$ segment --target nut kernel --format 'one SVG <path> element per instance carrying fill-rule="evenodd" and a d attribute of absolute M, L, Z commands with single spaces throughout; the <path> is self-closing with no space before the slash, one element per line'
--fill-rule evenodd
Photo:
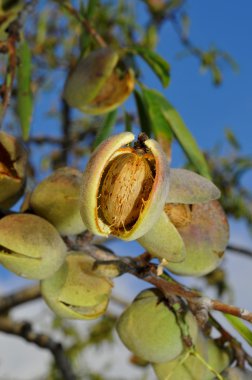
<path fill-rule="evenodd" d="M 134 148 L 127 146 L 134 140 L 134 135 L 128 131 L 120 134 L 112 136 L 100 144 L 92 154 L 83 174 L 83 179 L 81 188 L 80 209 L 82 219 L 86 227 L 94 234 L 102 236 L 107 236 L 111 234 L 128 241 L 137 239 L 146 234 L 158 220 L 163 210 L 166 200 L 169 187 L 169 164 L 166 156 L 157 142 L 151 139 L 136 143 Z M 115 204 L 120 180 L 124 183 L 120 197 L 121 203 L 123 200 L 123 218 L 120 214 L 121 212 L 119 206 Z M 128 171 L 129 166 L 134 171 L 129 174 Z M 110 204 L 106 210 L 106 201 L 110 201 Z M 121 174 L 119 169 L 123 169 Z M 136 184 L 132 183 L 136 180 Z"/>
<path fill-rule="evenodd" d="M 100 192 L 99 204 L 100 208 L 100 212 L 107 223 L 111 225 L 111 230 L 115 232 L 121 228 L 125 229 L 130 226 L 134 225 L 138 218 L 151 191 L 154 179 L 149 163 L 145 157 L 132 152 L 122 154 L 113 159 L 103 177 Z"/>
<path fill-rule="evenodd" d="M 187 226 L 191 222 L 192 216 L 192 206 L 185 204 L 177 204 L 167 203 L 164 208 L 164 210 L 166 214 L 174 225 L 175 227 L 179 228 Z"/>

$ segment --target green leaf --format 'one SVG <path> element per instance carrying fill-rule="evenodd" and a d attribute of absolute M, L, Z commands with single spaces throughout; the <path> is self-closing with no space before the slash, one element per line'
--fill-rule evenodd
<path fill-rule="evenodd" d="M 241 147 L 236 137 L 231 129 L 227 128 L 225 130 L 225 134 L 228 141 L 233 148 L 237 150 L 240 150 Z"/>
<path fill-rule="evenodd" d="M 150 119 L 148 113 L 147 107 L 143 99 L 142 95 L 138 90 L 134 90 L 134 95 L 137 108 L 138 112 L 139 119 L 140 123 L 141 131 L 145 133 L 150 137 L 151 135 L 152 127 L 151 129 Z"/>
<path fill-rule="evenodd" d="M 94 149 L 111 134 L 116 121 L 117 115 L 117 108 L 106 115 L 105 119 L 100 131 L 98 133 L 93 144 L 92 149 Z"/>
<path fill-rule="evenodd" d="M 130 114 L 128 112 L 124 111 L 124 115 L 125 127 L 125 131 L 130 132 L 132 132 L 132 118 Z"/>
<path fill-rule="evenodd" d="M 247 342 L 251 347 L 252 345 L 252 332 L 244 323 L 241 319 L 232 315 L 226 314 L 224 314 L 226 318 L 229 322 L 240 334 Z"/>
<path fill-rule="evenodd" d="M 17 79 L 18 83 L 17 90 L 17 111 L 21 126 L 23 136 L 24 140 L 28 139 L 30 131 L 31 122 L 33 106 L 33 99 L 31 89 L 31 67 L 32 69 L 31 60 L 31 55 L 29 47 L 26 41 L 22 41 L 19 46 L 18 50 L 18 54 L 20 61 L 17 72 Z"/>
<path fill-rule="evenodd" d="M 166 106 L 165 99 L 161 94 L 156 91 L 142 87 L 143 106 L 149 118 L 149 125 L 150 123 L 149 129 L 153 131 L 155 137 L 159 142 L 163 142 L 162 146 L 166 145 L 170 146 L 172 141 L 173 136 L 172 131 L 163 114 L 162 110 Z"/>
<path fill-rule="evenodd" d="M 157 76 L 160 80 L 163 86 L 167 87 L 170 81 L 170 67 L 167 61 L 160 56 L 160 55 L 153 51 L 144 47 L 138 46 L 133 46 L 132 50 L 133 52 L 139 54 L 146 62 Z"/>
<path fill-rule="evenodd" d="M 86 14 L 87 19 L 91 20 L 90 19 L 92 18 L 97 6 L 98 6 L 99 2 L 99 0 L 89 0 L 88 2 Z"/>
<path fill-rule="evenodd" d="M 208 165 L 203 154 L 196 141 L 189 130 L 187 128 L 178 112 L 175 109 L 162 94 L 157 91 L 143 87 L 142 89 L 145 101 L 146 101 L 152 124 L 152 128 L 156 136 L 158 135 L 171 141 L 171 133 L 174 135 L 190 161 L 192 162 L 197 169 L 199 173 L 208 178 L 211 178 Z"/>
<path fill-rule="evenodd" d="M 202 152 L 195 139 L 189 130 L 185 125 L 183 120 L 179 114 L 171 104 L 167 102 L 168 107 L 162 111 L 163 113 L 173 132 L 173 133 L 190 161 L 193 163 L 200 174 L 210 179 L 211 179 L 211 176 L 207 162 Z"/>

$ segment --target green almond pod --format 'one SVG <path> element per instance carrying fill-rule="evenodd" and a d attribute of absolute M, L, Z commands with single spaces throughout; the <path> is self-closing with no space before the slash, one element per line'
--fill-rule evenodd
<path fill-rule="evenodd" d="M 190 204 L 205 203 L 219 198 L 221 194 L 219 189 L 208 179 L 198 174 L 188 170 L 184 169 L 170 169 L 170 187 L 169 192 L 167 198 L 167 203 Z"/>
<path fill-rule="evenodd" d="M 183 343 L 180 328 L 177 323 L 175 315 L 169 308 L 165 302 L 161 292 L 156 289 L 149 289 L 140 293 L 133 302 L 123 313 L 120 317 L 117 323 L 117 331 L 121 340 L 130 351 L 144 360 L 156 363 L 164 362 L 172 360 L 181 354 L 185 348 Z M 192 313 L 188 311 L 185 317 L 193 342 L 195 342 L 197 337 L 198 331 L 197 323 Z"/>
<path fill-rule="evenodd" d="M 125 241 L 134 240 L 144 235 L 151 229 L 163 211 L 169 187 L 168 160 L 160 145 L 154 139 L 148 139 L 144 142 L 146 151 L 128 146 L 134 139 L 134 135 L 128 131 L 110 137 L 99 145 L 92 154 L 83 174 L 80 202 L 80 210 L 83 221 L 86 226 L 93 234 L 103 236 L 113 235 Z"/>
<path fill-rule="evenodd" d="M 165 206 L 165 211 L 181 236 L 185 245 L 186 255 L 185 260 L 179 263 L 168 262 L 166 265 L 169 270 L 179 275 L 190 276 L 202 276 L 209 273 L 218 267 L 223 259 L 225 250 L 229 237 L 229 228 L 226 216 L 218 200 L 202 204 L 195 204 L 190 207 L 187 205 L 175 205 L 169 204 Z"/>
<path fill-rule="evenodd" d="M 166 260 L 170 262 L 177 263 L 181 262 L 185 260 L 186 252 L 184 242 L 182 238 L 177 230 L 164 211 L 163 211 L 159 219 L 154 225 L 145 235 L 141 237 L 137 240 L 152 256 L 161 258 Z"/>
<path fill-rule="evenodd" d="M 153 368 L 158 380 L 165 380 L 169 378 L 169 380 L 211 380 L 215 379 L 215 374 L 208 369 L 194 354 L 188 355 L 184 361 L 185 353 L 174 360 L 161 363 L 153 364 Z M 199 334 L 195 346 L 196 350 L 209 366 L 218 373 L 222 372 L 226 368 L 230 365 L 230 358 L 227 352 L 219 348 L 212 339 L 206 338 L 201 334 Z"/>
<path fill-rule="evenodd" d="M 61 235 L 76 234 L 82 233 L 86 228 L 81 218 L 79 208 L 80 210 L 80 188 L 82 176 L 81 172 L 74 168 L 69 167 L 65 167 L 57 170 L 37 185 L 31 195 L 30 201 L 30 205 L 36 214 L 46 219 L 55 226 Z"/>
<path fill-rule="evenodd" d="M 27 153 L 18 139 L 4 132 L 0 131 L 0 208 L 7 209 L 11 207 L 22 196 L 24 189 L 26 175 L 27 163 Z"/>
<path fill-rule="evenodd" d="M 183 238 L 178 227 L 182 228 L 191 223 L 192 205 L 206 203 L 220 197 L 220 192 L 212 182 L 205 178 L 193 172 L 183 169 L 170 169 L 170 186 L 163 212 L 159 219 L 148 233 L 138 239 L 138 242 L 152 255 L 168 261 L 172 263 L 180 263 L 184 261 L 188 251 L 189 245 L 185 246 L 187 242 Z"/>
<path fill-rule="evenodd" d="M 67 248 L 54 226 L 38 216 L 29 214 L 11 214 L 0 219 L 0 263 L 8 269 L 20 276 L 32 279 L 41 279 L 51 276 L 62 264 L 65 258 Z"/>
<path fill-rule="evenodd" d="M 114 109 L 124 102 L 133 90 L 135 82 L 133 70 L 122 68 L 120 64 L 120 53 L 108 47 L 92 51 L 88 56 L 80 58 L 76 66 L 70 74 L 67 80 L 64 88 L 63 97 L 70 106 L 79 109 L 83 112 L 90 114 L 100 114 L 108 112 Z"/>
<path fill-rule="evenodd" d="M 51 309 L 59 316 L 63 318 L 76 319 L 94 319 L 104 314 L 107 308 L 113 284 L 109 279 L 95 272 L 93 268 L 95 260 L 90 256 L 84 252 L 69 252 L 65 262 L 59 270 L 50 278 L 41 281 L 41 290 L 43 298 Z"/>

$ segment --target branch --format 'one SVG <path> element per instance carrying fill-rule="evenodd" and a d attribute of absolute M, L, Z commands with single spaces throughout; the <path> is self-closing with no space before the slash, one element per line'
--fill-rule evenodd
<path fill-rule="evenodd" d="M 24 303 L 32 301 L 37 299 L 40 298 L 40 289 L 39 285 L 33 285 L 35 286 L 28 287 L 16 292 L 14 292 L 3 297 L 0 297 L 0 314 L 4 314 L 5 313 L 14 307 L 15 307 Z"/>
<path fill-rule="evenodd" d="M 101 47 L 106 47 L 107 45 L 103 38 L 102 38 L 96 30 L 90 23 L 90 22 L 81 15 L 80 14 L 77 10 L 73 8 L 71 4 L 69 4 L 64 1 L 63 2 L 59 0 L 53 0 L 56 2 L 62 7 L 64 8 L 72 15 L 83 25 L 86 30 L 96 41 Z"/>
<path fill-rule="evenodd" d="M 252 312 L 245 309 L 223 303 L 218 300 L 209 298 L 205 296 L 200 292 L 190 289 L 175 281 L 172 277 L 165 273 L 162 277 L 157 275 L 157 266 L 150 262 L 151 256 L 146 253 L 133 259 L 130 257 L 116 258 L 116 260 L 111 259 L 111 252 L 107 260 L 102 259 L 103 261 L 98 259 L 96 262 L 96 268 L 100 266 L 113 265 L 117 268 L 119 274 L 129 273 L 138 278 L 153 285 L 162 291 L 165 297 L 174 296 L 178 296 L 184 298 L 192 308 L 199 320 L 203 325 L 207 320 L 209 311 L 214 310 L 233 315 L 247 321 L 252 322 Z M 105 250 L 103 254 L 107 254 Z M 93 253 L 92 257 L 96 257 Z"/>
<path fill-rule="evenodd" d="M 245 362 L 246 360 L 251 366 L 252 364 L 252 358 L 246 351 L 242 346 L 240 342 L 229 333 L 218 321 L 214 316 L 210 314 L 210 320 L 212 325 L 218 330 L 221 335 L 217 340 L 223 346 L 225 346 L 228 341 L 229 343 L 232 348 L 239 367 L 244 368 Z"/>
<path fill-rule="evenodd" d="M 252 257 L 252 250 L 235 245 L 231 244 L 230 244 L 226 247 L 228 248 L 226 249 L 231 251 L 240 253 L 244 255 Z"/>
<path fill-rule="evenodd" d="M 40 334 L 33 332 L 30 322 L 16 322 L 12 321 L 9 317 L 0 317 L 0 331 L 9 334 L 17 336 L 24 338 L 28 342 L 33 343 L 39 347 L 44 349 L 48 349 L 54 357 L 54 359 L 58 368 L 61 373 L 62 379 L 67 380 L 75 380 L 77 379 L 72 369 L 69 361 L 65 354 L 61 343 L 55 342 L 51 338 L 44 334 Z"/>

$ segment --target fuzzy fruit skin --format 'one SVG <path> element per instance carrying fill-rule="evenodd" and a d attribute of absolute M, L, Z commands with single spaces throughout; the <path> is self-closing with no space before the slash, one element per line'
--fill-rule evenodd
<path fill-rule="evenodd" d="M 37 215 L 41 216 L 46 219 L 55 226 L 61 235 L 78 234 L 82 232 L 86 229 L 81 218 L 79 208 L 80 189 L 82 176 L 82 174 L 78 169 L 67 167 L 58 169 L 48 177 L 39 183 L 31 194 L 30 205 Z"/>
<path fill-rule="evenodd" d="M 45 220 L 36 215 L 26 214 L 12 214 L 0 219 L 0 263 L 8 269 L 20 276 L 32 279 L 41 279 L 51 276 L 62 264 L 65 258 L 66 252 L 66 246 L 55 227 Z"/>
<path fill-rule="evenodd" d="M 26 173 L 27 163 L 27 153 L 18 139 L 4 132 L 0 131 L 0 208 L 7 209 L 11 207 L 22 196 L 24 189 Z"/>
<path fill-rule="evenodd" d="M 186 204 L 192 204 L 205 203 L 220 198 L 220 191 L 211 181 L 204 177 L 198 174 L 188 170 L 184 169 L 176 169 L 170 168 L 170 188 L 167 199 L 167 203 Z"/>
<path fill-rule="evenodd" d="M 155 363 L 160 363 L 172 360 L 181 354 L 184 350 L 184 346 L 182 341 L 181 332 L 176 320 L 174 313 L 164 304 L 161 293 L 156 289 L 149 289 L 140 293 L 129 307 L 123 312 L 118 321 L 116 328 L 120 338 L 127 348 L 142 359 Z M 188 311 L 185 318 L 189 326 L 190 335 L 195 343 L 198 331 L 197 323 L 193 315 Z"/>
<path fill-rule="evenodd" d="M 177 263 L 167 262 L 166 267 L 175 274 L 186 276 L 201 276 L 209 273 L 218 267 L 223 259 L 225 250 L 229 237 L 229 228 L 226 216 L 219 202 L 217 200 L 202 204 L 196 204 L 192 206 L 191 222 L 183 226 L 177 226 L 177 230 L 184 242 L 186 253 L 184 261 Z"/>
<path fill-rule="evenodd" d="M 194 355 L 190 355 L 179 365 L 181 359 L 182 361 L 186 352 L 179 357 L 174 360 L 163 363 L 153 364 L 153 368 L 158 380 L 166 380 L 169 376 L 169 380 L 211 380 L 215 379 L 215 375 L 196 357 Z M 197 351 L 203 358 L 215 371 L 219 373 L 221 372 L 230 365 L 230 358 L 227 352 L 219 348 L 212 339 L 206 338 L 203 335 L 199 334 L 197 341 L 195 346 Z"/>
<path fill-rule="evenodd" d="M 211 202 L 219 198 L 220 192 L 216 186 L 209 180 L 193 172 L 183 169 L 170 169 L 170 187 L 164 207 L 159 219 L 149 231 L 137 241 L 153 256 L 167 261 L 167 267 L 173 271 L 173 263 L 175 273 L 187 275 L 194 275 L 199 276 L 208 273 L 212 270 L 220 263 L 222 254 L 228 241 L 228 225 L 226 220 L 223 216 L 223 211 L 218 210 L 213 207 Z M 207 208 L 206 204 L 210 205 L 209 208 L 211 212 L 203 212 Z M 220 232 L 217 233 L 220 222 L 223 221 L 223 226 L 220 225 Z M 206 244 L 207 246 L 207 253 L 205 253 Z"/>
<path fill-rule="evenodd" d="M 125 152 L 133 152 L 132 147 L 124 148 L 124 146 L 132 142 L 134 138 L 133 134 L 129 132 L 125 132 L 120 134 L 110 137 L 98 146 L 91 156 L 84 172 L 80 198 L 81 206 L 80 210 L 83 221 L 87 228 L 93 233 L 97 235 L 106 236 L 110 235 L 112 232 L 110 225 L 106 224 L 99 214 L 99 205 L 100 189 L 102 176 L 109 164 L 114 158 L 125 154 Z M 145 203 L 143 209 L 134 225 L 128 230 L 121 230 L 115 235 L 122 240 L 134 240 L 145 234 L 155 223 L 158 219 L 163 209 L 169 188 L 169 181 L 168 162 L 166 157 L 159 144 L 152 139 L 148 139 L 144 143 L 151 153 L 155 166 L 155 176 L 151 191 L 148 199 Z"/>
<path fill-rule="evenodd" d="M 108 112 L 114 109 L 124 102 L 133 90 L 135 82 L 134 74 L 131 69 L 126 69 L 123 74 L 117 73 L 117 67 L 120 57 L 120 53 L 108 47 L 104 47 L 94 51 L 85 57 L 81 57 L 76 66 L 70 74 L 65 85 L 63 96 L 70 106 L 79 109 L 83 112 L 96 115 Z"/>
<path fill-rule="evenodd" d="M 108 278 L 97 273 L 93 269 L 94 259 L 84 252 L 69 252 L 65 262 L 57 272 L 50 278 L 41 281 L 41 290 L 43 298 L 51 309 L 59 316 L 63 318 L 76 319 L 95 319 L 105 313 L 108 303 L 113 284 Z"/>

